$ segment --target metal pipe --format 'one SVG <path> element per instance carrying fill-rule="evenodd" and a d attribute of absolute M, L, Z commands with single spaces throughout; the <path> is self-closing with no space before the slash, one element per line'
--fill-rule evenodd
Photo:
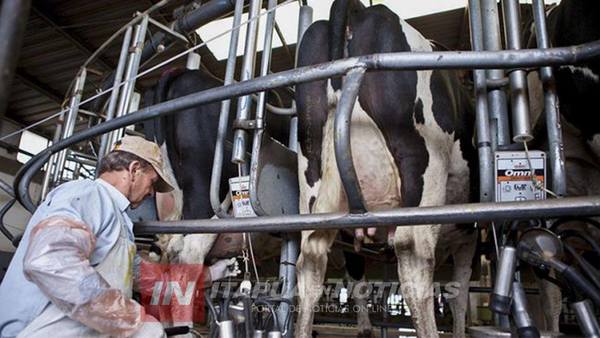
<path fill-rule="evenodd" d="M 69 161 L 74 162 L 77 164 L 83 164 L 95 167 L 96 165 L 96 161 L 94 161 L 87 159 L 74 156 L 68 156 L 67 159 Z"/>
<path fill-rule="evenodd" d="M 294 291 L 297 277 L 295 268 L 299 253 L 299 238 L 298 234 L 293 234 L 283 233 L 282 236 L 279 277 L 282 282 L 281 297 L 291 302 L 281 302 L 277 310 L 277 316 L 279 324 L 285 338 L 290 338 L 294 337 L 294 329 L 293 320 L 287 320 L 293 315 L 290 304 L 294 298 Z M 300 7 L 299 14 L 299 19 L 297 45 L 298 46 L 305 32 L 312 23 L 313 19 L 313 12 L 312 7 L 305 5 Z M 289 140 L 288 146 L 292 151 L 297 152 L 298 148 L 297 136 L 298 134 L 298 116 L 293 116 L 290 121 Z M 294 101 L 291 106 L 295 110 L 296 106 Z M 297 60 L 295 60 L 295 65 L 297 68 Z"/>
<path fill-rule="evenodd" d="M 40 198 L 40 202 L 44 200 L 51 187 L 51 182 L 53 177 L 56 170 L 56 164 L 58 156 L 57 154 L 53 154 L 47 164 L 46 170 L 44 176 Z M 62 134 L 62 130 L 64 123 L 65 114 L 63 112 L 59 117 L 56 124 L 55 129 L 53 140 L 53 144 L 57 143 L 60 139 Z"/>
<path fill-rule="evenodd" d="M 518 337 L 529 338 L 539 338 L 540 334 L 537 328 L 535 327 L 532 319 L 528 312 L 527 305 L 526 295 L 522 286 L 521 282 L 515 281 L 512 287 L 512 296 L 513 300 L 512 305 L 512 316 L 517 329 Z"/>
<path fill-rule="evenodd" d="M 528 92 L 526 73 L 524 70 L 514 70 L 509 73 L 511 100 L 513 135 L 513 142 L 526 142 L 532 140 L 532 136 L 529 115 Z M 503 8 L 505 32 L 507 49 L 514 50 L 522 49 L 520 31 L 520 7 L 518 0 L 502 0 Z"/>
<path fill-rule="evenodd" d="M 149 17 L 146 15 L 138 25 L 136 26 L 134 36 L 132 49 L 130 51 L 125 76 L 125 83 L 121 91 L 121 94 L 116 113 L 117 118 L 130 112 L 130 106 L 135 89 L 136 79 L 139 69 L 141 58 L 141 54 L 143 49 L 148 23 Z M 123 130 L 121 129 L 112 132 L 110 140 L 110 144 L 113 144 L 123 136 Z"/>
<path fill-rule="evenodd" d="M 559 105 L 556 90 L 556 84 L 552 68 L 543 66 L 540 70 L 540 75 L 544 88 L 544 103 L 546 123 L 548 138 L 548 154 L 552 176 L 552 183 L 551 188 L 553 192 L 559 196 L 566 196 L 567 190 L 566 182 L 565 161 L 563 149 L 562 131 L 560 118 Z M 533 14 L 535 21 L 535 29 L 536 33 L 537 47 L 541 49 L 545 49 L 550 48 L 550 44 L 547 30 L 544 0 L 533 0 L 532 4 L 533 8 Z"/>
<path fill-rule="evenodd" d="M 234 324 L 232 320 L 226 320 L 218 323 L 219 331 L 219 338 L 235 338 L 235 331 Z"/>
<path fill-rule="evenodd" d="M 261 91 L 258 95 L 257 106 L 255 115 L 256 125 L 254 132 L 252 147 L 250 178 L 250 191 L 252 206 L 257 215 L 261 216 L 266 214 L 256 199 L 257 195 L 257 188 L 256 184 L 258 179 L 258 165 L 262 141 L 265 125 L 265 116 L 266 91 Z M 268 13 L 267 17 L 264 40 L 263 50 L 261 63 L 260 76 L 268 75 L 270 66 L 273 34 L 275 19 L 275 8 L 277 5 L 277 0 L 269 0 L 268 5 L 268 10 L 273 10 Z"/>
<path fill-rule="evenodd" d="M 583 62 L 600 55 L 600 40 L 580 45 L 542 50 L 530 50 L 487 52 L 409 52 L 374 54 L 333 61 L 321 64 L 297 68 L 226 86 L 206 90 L 144 108 L 138 111 L 100 124 L 76 134 L 68 139 L 59 141 L 38 154 L 21 167 L 13 183 L 20 203 L 31 212 L 35 211 L 35 206 L 28 191 L 28 187 L 36 172 L 41 169 L 51 155 L 73 144 L 125 126 L 166 115 L 201 104 L 206 104 L 270 89 L 325 79 L 342 75 L 351 69 L 360 66 L 375 70 L 414 70 L 437 69 L 486 69 L 501 68 L 553 66 Z"/>
<path fill-rule="evenodd" d="M 183 17 L 171 23 L 168 27 L 174 27 L 175 31 L 184 34 L 184 35 L 191 32 L 205 24 L 222 16 L 233 10 L 234 0 L 212 0 L 205 3 L 197 9 L 187 14 Z M 132 26 L 139 22 L 145 14 L 149 14 L 169 2 L 169 0 L 161 0 L 140 15 L 134 18 L 125 26 L 120 29 L 101 45 L 86 61 L 83 66 L 87 66 L 111 44 L 113 40 L 125 30 L 128 26 Z M 162 30 L 154 34 L 145 45 L 141 55 L 141 62 L 142 64 L 152 58 L 155 54 L 160 52 L 156 47 L 162 44 L 167 45 L 175 38 L 171 35 L 166 35 Z M 113 82 L 114 73 L 107 78 L 104 89 L 109 89 L 108 85 Z"/>
<path fill-rule="evenodd" d="M 352 113 L 366 69 L 360 66 L 349 71 L 344 79 L 342 89 L 341 97 L 337 107 L 334 123 L 334 144 L 335 156 L 338 169 L 346 194 L 348 202 L 349 210 L 351 214 L 361 214 L 367 212 L 361 189 L 354 165 L 351 148 L 351 127 Z"/>
<path fill-rule="evenodd" d="M 87 73 L 86 68 L 81 68 L 74 87 L 69 110 L 66 117 L 62 135 L 62 139 L 65 139 L 73 135 L 74 130 L 78 113 L 79 105 L 82 95 Z M 55 183 L 60 181 L 66 160 L 67 150 L 62 150 L 58 155 L 53 179 Z"/>
<path fill-rule="evenodd" d="M 256 54 L 257 40 L 261 2 L 260 0 L 251 0 L 249 12 L 249 21 L 247 24 L 247 31 L 244 55 L 241 72 L 241 82 L 254 78 L 255 60 Z M 242 164 L 246 162 L 246 142 L 247 132 L 241 128 L 234 131 L 232 158 L 232 163 Z M 250 115 L 250 111 L 252 103 L 249 95 L 238 98 L 237 115 L 236 119 L 240 121 L 247 120 Z"/>
<path fill-rule="evenodd" d="M 223 218 L 229 217 L 227 210 L 222 209 L 222 204 L 219 196 L 222 173 L 224 146 L 225 139 L 227 134 L 231 102 L 230 98 L 222 101 L 214 155 L 211 175 L 210 188 L 210 198 L 211 206 L 218 217 Z M 228 57 L 224 81 L 224 86 L 232 84 L 234 80 L 235 67 L 237 56 L 237 51 L 239 36 L 239 28 L 233 30 L 231 34 Z M 240 27 L 244 4 L 244 0 L 236 0 L 233 23 L 233 27 Z"/>
<path fill-rule="evenodd" d="M 110 120 L 114 117 L 114 113 L 118 98 L 119 97 L 120 87 L 118 87 L 122 80 L 125 64 L 127 59 L 129 46 L 130 46 L 133 28 L 130 25 L 126 30 L 123 39 L 118 63 L 115 74 L 115 78 L 113 84 L 113 89 L 106 113 L 106 121 Z M 111 144 L 109 144 L 110 138 L 110 134 L 102 134 L 100 148 L 98 152 L 98 167 L 100 164 L 103 156 L 109 152 Z M 98 171 L 99 167 L 95 169 Z"/>
<path fill-rule="evenodd" d="M 592 305 L 589 300 L 584 300 L 578 302 L 572 303 L 571 306 L 574 310 L 576 314 L 577 319 L 580 328 L 585 338 L 600 338 L 600 326 L 597 319 Z"/>
<path fill-rule="evenodd" d="M 492 141 L 490 131 L 490 121 L 488 111 L 488 95 L 486 85 L 486 77 L 485 70 L 477 69 L 473 71 L 474 81 L 474 86 L 476 102 L 476 121 L 477 145 L 479 160 L 479 173 L 480 201 L 485 202 L 491 202 L 494 198 L 494 172 L 492 148 Z M 479 0 L 469 0 L 469 9 L 471 33 L 471 41 L 474 52 L 483 50 L 481 13 Z"/>
<path fill-rule="evenodd" d="M 516 249 L 512 246 L 506 245 L 501 252 L 498 264 L 498 270 L 495 278 L 494 289 L 491 296 L 489 305 L 490 309 L 496 313 L 503 314 L 510 314 L 511 298 L 511 289 L 514 278 L 517 260 Z"/>
<path fill-rule="evenodd" d="M 502 146 L 510 144 L 510 131 L 508 115 L 506 93 L 503 88 L 489 90 L 488 94 L 490 121 L 493 122 L 494 130 L 492 146 L 492 150 L 495 150 L 497 145 Z M 483 50 L 496 51 L 502 50 L 502 46 L 499 19 L 498 4 L 497 0 L 481 0 L 480 4 L 480 8 L 482 28 L 477 34 L 483 33 L 482 37 L 483 41 Z M 505 71 L 501 69 L 491 69 L 486 71 L 487 78 L 492 82 L 498 82 L 505 79 Z"/>
<path fill-rule="evenodd" d="M 3 0 L 0 11 L 0 116 L 4 116 L 8 105 L 8 101 L 11 91 L 11 87 L 21 48 L 26 26 L 28 19 L 31 0 Z"/>
<path fill-rule="evenodd" d="M 137 235 L 166 233 L 175 234 L 202 233 L 257 232 L 293 232 L 316 229 L 323 230 L 346 228 L 380 227 L 394 225 L 402 226 L 420 224 L 445 224 L 468 223 L 498 219 L 508 219 L 553 218 L 571 214 L 592 215 L 600 215 L 600 195 L 591 197 L 571 197 L 560 199 L 529 201 L 525 202 L 481 203 L 448 205 L 432 207 L 419 207 L 401 208 L 382 211 L 374 211 L 363 214 L 331 213 L 276 216 L 268 216 L 252 218 L 237 218 L 210 220 L 188 220 L 167 222 L 153 221 L 142 222 L 137 224 L 134 230 Z"/>

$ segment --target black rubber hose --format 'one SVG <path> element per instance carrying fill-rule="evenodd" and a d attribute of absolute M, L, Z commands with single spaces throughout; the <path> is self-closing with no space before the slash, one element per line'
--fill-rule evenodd
<path fill-rule="evenodd" d="M 276 331 L 280 331 L 281 333 L 281 329 L 279 325 L 278 318 L 275 312 L 273 304 L 271 302 L 264 299 L 259 299 L 254 302 L 255 305 L 262 305 L 267 306 L 267 307 L 271 313 Z"/>
<path fill-rule="evenodd" d="M 252 338 L 254 333 L 254 329 L 252 319 L 252 299 L 248 296 L 246 296 L 242 298 L 242 304 L 243 302 L 245 320 L 244 323 L 246 334 L 245 333 L 246 338 Z"/>
<path fill-rule="evenodd" d="M 598 271 L 586 260 L 580 255 L 576 251 L 573 247 L 565 243 L 564 246 L 567 251 L 574 257 L 580 267 L 583 271 L 595 285 L 596 287 L 600 288 L 600 278 L 598 275 Z"/>
<path fill-rule="evenodd" d="M 597 289 L 580 274 L 579 274 L 575 268 L 571 266 L 568 266 L 561 272 L 568 281 L 572 283 L 576 290 L 580 291 L 580 292 L 588 297 L 593 301 L 596 306 L 600 307 L 600 295 Z"/>
<path fill-rule="evenodd" d="M 599 229 L 600 231 L 600 222 L 597 221 L 591 218 L 578 216 L 575 216 L 571 217 L 564 217 L 560 218 L 552 225 L 550 229 L 552 232 L 556 232 L 559 226 L 560 226 L 568 222 L 578 221 L 581 222 L 586 223 L 595 227 Z"/>
<path fill-rule="evenodd" d="M 575 229 L 568 229 L 555 233 L 563 240 L 570 237 L 575 237 L 579 238 L 589 244 L 599 257 L 600 257 L 600 245 L 587 236 L 589 235 L 588 234 L 581 230 Z"/>
<path fill-rule="evenodd" d="M 5 215 L 9 209 L 13 206 L 16 200 L 14 198 L 10 200 L 1 208 L 0 213 L 0 231 L 12 244 L 15 240 L 15 237 L 6 227 L 3 220 Z"/>

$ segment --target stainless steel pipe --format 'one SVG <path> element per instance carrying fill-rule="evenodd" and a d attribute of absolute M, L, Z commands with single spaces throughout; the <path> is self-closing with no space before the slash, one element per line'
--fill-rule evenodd
<path fill-rule="evenodd" d="M 553 192 L 559 196 L 566 196 L 567 190 L 565 164 L 565 159 L 563 149 L 562 131 L 559 108 L 559 104 L 557 96 L 555 78 L 551 67 L 540 67 L 540 77 L 544 87 L 544 107 L 548 140 L 548 157 L 550 161 L 550 166 L 552 174 L 552 183 L 551 188 Z M 547 30 L 544 0 L 533 0 L 532 4 L 533 8 L 533 14 L 535 21 L 535 27 L 537 47 L 541 49 L 546 49 L 551 47 Z"/>

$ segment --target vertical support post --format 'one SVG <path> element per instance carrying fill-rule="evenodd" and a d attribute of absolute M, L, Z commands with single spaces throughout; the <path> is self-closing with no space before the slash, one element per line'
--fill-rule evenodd
<path fill-rule="evenodd" d="M 510 144 L 510 130 L 508 118 L 507 101 L 506 94 L 503 88 L 495 88 L 490 90 L 488 94 L 490 119 L 495 136 L 492 145 L 492 150 L 496 150 L 496 146 L 502 146 Z M 502 46 L 500 29 L 498 8 L 498 4 L 496 0 L 480 0 L 480 8 L 481 24 L 477 34 L 482 35 L 483 43 L 483 50 L 496 51 L 501 50 Z M 486 73 L 487 78 L 493 81 L 502 80 L 505 76 L 505 71 L 500 68 L 495 70 L 487 70 Z"/>
<path fill-rule="evenodd" d="M 250 163 L 250 194 L 255 197 L 258 178 L 258 167 L 265 125 L 265 112 L 267 91 L 262 91 L 258 93 L 257 104 L 255 115 L 256 126 L 253 133 L 252 148 Z M 260 77 L 268 75 L 270 68 L 273 35 L 275 20 L 275 9 L 277 5 L 277 0 L 268 0 L 268 10 L 270 10 L 267 16 L 264 38 L 264 42 L 261 62 Z M 259 216 L 264 215 L 264 211 L 260 208 L 254 208 L 255 213 Z"/>
<path fill-rule="evenodd" d="M 50 159 L 47 163 L 47 168 L 43 180 L 40 201 L 43 201 L 51 188 L 51 182 L 53 177 L 56 170 L 56 166 L 57 162 L 58 154 L 53 154 Z M 63 112 L 59 117 L 55 127 L 55 132 L 53 138 L 53 144 L 57 143 L 61 137 L 65 118 L 65 114 Z"/>
<path fill-rule="evenodd" d="M 518 142 L 526 142 L 532 139 L 529 117 L 528 90 L 525 70 L 513 70 L 509 76 L 510 81 L 511 99 L 513 134 L 513 141 Z M 502 0 L 505 31 L 507 49 L 513 50 L 517 50 L 521 49 L 520 15 L 519 0 Z"/>
<path fill-rule="evenodd" d="M 485 70 L 475 70 L 474 71 L 474 81 L 476 104 L 476 121 L 477 145 L 479 158 L 480 202 L 489 202 L 493 200 L 494 192 L 494 181 L 493 164 L 492 143 L 490 131 L 490 121 L 488 113 L 488 97 L 492 102 L 492 98 L 487 95 L 486 75 Z M 471 34 L 471 42 L 473 51 L 479 51 L 483 50 L 482 34 L 482 18 L 480 4 L 480 0 L 469 0 L 469 14 Z"/>
<path fill-rule="evenodd" d="M 282 233 L 282 242 L 280 260 L 279 279 L 282 283 L 281 294 L 281 298 L 286 300 L 293 301 L 294 297 L 294 290 L 296 283 L 296 271 L 295 267 L 299 253 L 299 243 L 298 234 Z M 284 338 L 292 338 L 294 335 L 294 329 L 293 320 L 287 320 L 287 327 L 284 327 L 286 320 L 289 316 L 294 316 L 288 303 L 282 302 L 277 310 L 277 315 L 282 332 L 285 332 Z M 309 6 L 301 6 L 299 12 L 299 20 L 297 46 L 299 46 L 303 35 L 313 21 L 313 9 Z M 298 133 L 298 120 L 297 116 L 293 116 L 290 121 L 289 144 L 289 148 L 293 151 L 298 152 L 298 147 L 297 137 Z"/>
<path fill-rule="evenodd" d="M 223 207 L 219 196 L 222 173 L 224 147 L 224 143 L 228 128 L 229 116 L 231 103 L 231 99 L 227 99 L 222 102 L 218 127 L 210 184 L 210 198 L 211 206 L 218 217 L 223 218 L 229 217 L 226 208 Z M 234 77 L 240 28 L 241 18 L 243 12 L 244 0 L 236 0 L 234 14 L 233 27 L 239 27 L 232 30 L 231 34 L 228 57 L 225 74 L 224 85 L 228 85 L 232 83 Z"/>
<path fill-rule="evenodd" d="M 253 136 L 251 163 L 250 178 L 250 185 L 255 187 L 257 180 L 257 170 L 260 154 L 262 139 L 264 133 L 265 121 L 265 111 L 267 91 L 262 91 L 258 93 L 257 106 L 255 115 L 256 125 Z M 273 35 L 275 20 L 275 9 L 277 5 L 277 0 L 268 0 L 268 10 L 272 10 L 267 15 L 261 64 L 260 72 L 260 76 L 264 76 L 268 75 L 270 68 Z M 256 213 L 260 216 L 262 212 L 255 210 Z"/>
<path fill-rule="evenodd" d="M 125 31 L 122 44 L 118 63 L 113 84 L 113 89 L 111 93 L 109 104 L 106 113 L 106 121 L 111 120 L 114 116 L 116 106 L 121 88 L 117 86 L 122 82 L 125 65 L 127 61 L 128 53 L 128 49 L 130 45 L 133 29 L 131 25 Z M 101 142 L 98 154 L 97 172 L 103 156 L 107 154 L 111 145 L 110 142 L 110 134 L 103 134 L 101 138 Z"/>
<path fill-rule="evenodd" d="M 125 73 L 125 82 L 121 91 L 121 95 L 119 99 L 118 106 L 116 113 L 116 117 L 121 117 L 129 112 L 129 107 L 135 87 L 136 79 L 138 72 L 148 24 L 148 15 L 145 15 L 141 22 L 135 27 L 133 45 L 130 51 Z M 111 132 L 109 142 L 109 146 L 118 140 L 123 136 L 123 128 Z"/>
<path fill-rule="evenodd" d="M 366 208 L 356 172 L 353 162 L 351 147 L 351 125 L 352 113 L 366 69 L 359 67 L 350 70 L 344 78 L 341 97 L 337 107 L 334 123 L 334 146 L 336 161 L 340 175 L 347 197 L 350 213 L 360 214 L 366 212 Z"/>
<path fill-rule="evenodd" d="M 31 0 L 3 0 L 1 5 L 0 16 L 0 116 L 4 116 L 8 103 L 12 83 L 20 52 L 24 34 L 29 15 Z"/>
<path fill-rule="evenodd" d="M 249 21 L 247 25 L 247 31 L 245 49 L 245 54 L 243 60 L 241 74 L 241 81 L 251 80 L 254 76 L 256 52 L 260 10 L 262 1 L 258 0 L 251 0 L 249 12 Z M 234 132 L 232 163 L 242 164 L 246 163 L 246 144 L 247 132 L 242 129 L 238 129 Z M 236 120 L 240 121 L 247 120 L 250 115 L 250 111 L 252 103 L 252 99 L 249 94 L 238 99 L 237 114 Z M 245 168 L 245 166 L 240 167 Z"/>
<path fill-rule="evenodd" d="M 74 86 L 69 109 L 62 132 L 62 139 L 70 137 L 73 133 L 75 126 L 80 104 L 87 72 L 85 68 L 82 68 L 78 75 Z M 66 161 L 68 149 L 64 149 L 58 155 L 54 175 L 54 182 L 60 182 Z"/>
<path fill-rule="evenodd" d="M 567 190 L 566 183 L 565 160 L 564 156 L 561 125 L 559 109 L 559 104 L 556 91 L 556 85 L 552 67 L 542 67 L 540 70 L 540 77 L 544 87 L 544 104 L 546 123 L 548 138 L 548 148 L 550 162 L 550 166 L 552 173 L 552 190 L 559 196 L 566 196 Z M 533 0 L 533 14 L 535 22 L 536 39 L 538 48 L 543 49 L 551 48 L 547 30 L 546 21 L 545 6 L 543 0 Z"/>

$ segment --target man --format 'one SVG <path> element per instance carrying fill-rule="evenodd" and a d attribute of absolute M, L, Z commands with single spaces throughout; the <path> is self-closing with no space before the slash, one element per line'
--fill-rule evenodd
<path fill-rule="evenodd" d="M 51 192 L 32 216 L 0 288 L 0 337 L 46 337 L 58 335 L 62 337 L 104 337 L 109 336 L 164 337 L 164 328 L 153 318 L 145 314 L 143 307 L 131 299 L 133 263 L 136 249 L 134 244 L 133 225 L 126 213 L 128 207 L 134 208 L 140 205 L 145 198 L 157 192 L 168 192 L 174 189 L 163 169 L 163 162 L 160 150 L 156 144 L 139 137 L 126 136 L 116 144 L 114 150 L 103 158 L 99 170 L 99 178 L 95 180 L 79 180 L 62 184 Z M 230 271 L 219 264 L 219 269 L 208 269 L 213 273 L 212 280 L 221 278 Z"/>

